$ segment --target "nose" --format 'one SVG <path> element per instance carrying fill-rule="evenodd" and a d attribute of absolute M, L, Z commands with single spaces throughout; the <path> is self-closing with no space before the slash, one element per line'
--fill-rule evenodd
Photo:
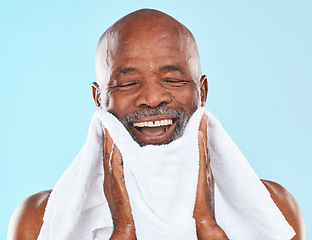
<path fill-rule="evenodd" d="M 138 95 L 135 100 L 135 106 L 138 107 L 147 106 L 151 108 L 154 108 L 162 104 L 168 104 L 173 100 L 173 96 L 162 86 L 160 84 L 152 83 L 148 83 L 143 86 L 142 85 Z"/>

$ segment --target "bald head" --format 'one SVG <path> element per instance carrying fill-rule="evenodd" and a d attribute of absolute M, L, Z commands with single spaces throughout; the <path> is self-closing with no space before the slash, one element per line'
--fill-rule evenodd
<path fill-rule="evenodd" d="M 107 87 L 107 85 L 111 79 L 113 60 L 117 56 L 123 54 L 126 56 L 129 50 L 137 50 L 137 54 L 147 55 L 152 53 L 156 47 L 159 51 L 162 46 L 166 46 L 168 48 L 174 48 L 179 51 L 180 57 L 188 63 L 189 70 L 193 78 L 199 80 L 201 75 L 200 61 L 196 43 L 193 36 L 189 30 L 175 19 L 166 14 L 159 11 L 148 9 L 142 9 L 129 14 L 119 20 L 108 29 L 101 37 L 98 43 L 96 54 L 96 59 L 95 63 L 96 67 L 96 80 L 100 87 L 103 93 Z"/>
<path fill-rule="evenodd" d="M 102 36 L 99 41 L 96 53 L 96 79 L 98 84 L 93 85 L 93 96 L 97 107 L 107 110 L 119 119 L 124 125 L 136 142 L 143 146 L 149 144 L 166 144 L 182 136 L 186 125 L 190 117 L 199 106 L 205 105 L 208 88 L 206 76 L 201 76 L 200 62 L 197 48 L 194 38 L 189 30 L 173 18 L 159 11 L 147 9 L 143 9 L 132 13 L 124 17 L 111 26 Z"/>

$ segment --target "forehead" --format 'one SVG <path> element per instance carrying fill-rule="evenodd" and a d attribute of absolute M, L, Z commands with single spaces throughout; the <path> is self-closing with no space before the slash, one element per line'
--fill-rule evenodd
<path fill-rule="evenodd" d="M 178 28 L 174 27 L 154 25 L 146 26 L 131 26 L 125 29 L 120 29 L 112 40 L 117 42 L 112 44 L 110 49 L 112 56 L 123 53 L 123 51 L 143 53 L 141 52 L 152 52 L 156 47 L 158 52 L 162 48 L 171 49 L 177 51 L 184 52 L 185 48 L 184 40 L 185 37 L 181 33 Z"/>
<path fill-rule="evenodd" d="M 130 25 L 120 27 L 118 31 L 114 32 L 109 39 L 107 62 L 108 60 L 108 65 L 111 69 L 120 64 L 136 61 L 136 62 L 141 61 L 146 64 L 149 63 L 157 63 L 174 61 L 187 62 L 191 57 L 187 47 L 188 37 L 179 27 L 171 24 L 158 24 L 142 21 L 144 22 L 136 22 Z"/>

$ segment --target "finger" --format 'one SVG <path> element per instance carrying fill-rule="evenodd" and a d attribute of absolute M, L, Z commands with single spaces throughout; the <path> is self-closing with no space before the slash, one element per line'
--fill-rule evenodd
<path fill-rule="evenodd" d="M 199 166 L 198 185 L 198 193 L 202 195 L 205 191 L 207 183 L 207 162 L 206 158 L 207 158 L 203 133 L 202 131 L 199 131 L 198 134 L 199 156 Z"/>
<path fill-rule="evenodd" d="M 208 192 L 207 195 L 208 196 L 207 200 L 209 204 L 209 206 L 211 213 L 212 218 L 215 220 L 215 202 L 214 185 L 214 178 L 211 169 L 210 165 L 208 168 L 208 172 L 207 173 L 208 177 L 207 182 L 208 182 L 207 187 Z"/>
<path fill-rule="evenodd" d="M 207 191 L 207 180 L 206 173 L 205 148 L 204 143 L 203 132 L 199 130 L 198 133 L 198 137 L 199 157 L 199 164 L 198 181 L 197 185 L 196 198 L 193 214 L 193 216 L 196 220 L 197 221 L 205 218 L 206 215 L 209 215 L 209 210 L 208 210 L 206 201 L 207 197 L 206 195 Z"/>
<path fill-rule="evenodd" d="M 111 162 L 112 170 L 113 175 L 118 179 L 123 179 L 124 177 L 123 171 L 122 158 L 121 154 L 117 146 L 114 143 L 113 149 Z"/>
<path fill-rule="evenodd" d="M 210 165 L 209 158 L 208 149 L 207 144 L 208 146 L 208 116 L 204 113 L 201 119 L 199 130 L 200 131 L 202 131 L 203 135 L 203 136 L 205 147 L 207 157 L 206 159 L 207 169 Z"/>
<path fill-rule="evenodd" d="M 200 130 L 198 134 L 199 146 L 200 153 L 199 166 L 198 187 L 198 192 L 197 190 L 199 200 L 199 204 L 205 204 L 208 208 L 212 219 L 215 219 L 214 206 L 214 179 L 212 173 L 211 168 L 209 165 L 209 158 L 206 150 L 207 148 L 204 139 L 203 134 Z"/>
<path fill-rule="evenodd" d="M 114 181 L 115 187 L 116 185 L 116 190 L 118 190 L 120 194 L 118 197 L 123 202 L 128 202 L 129 200 L 128 194 L 126 188 L 124 174 L 122 162 L 122 157 L 120 152 L 117 146 L 115 145 L 114 145 L 112 157 L 112 173 Z"/>
<path fill-rule="evenodd" d="M 103 148 L 103 159 L 104 171 L 107 172 L 111 172 L 111 157 L 112 153 L 113 141 L 107 129 L 105 128 L 104 127 Z"/>
<path fill-rule="evenodd" d="M 112 183 L 113 185 L 112 179 L 112 175 L 111 171 L 110 164 L 111 149 L 113 141 L 112 140 L 109 134 L 107 129 L 103 127 L 104 132 L 103 141 L 103 157 L 104 177 L 104 186 L 103 184 L 104 192 L 105 196 L 109 203 L 113 200 L 110 199 L 113 199 L 112 190 Z"/>
<path fill-rule="evenodd" d="M 114 179 L 114 184 L 120 185 L 119 186 L 122 191 L 124 187 L 125 189 L 124 175 L 123 173 L 122 158 L 121 154 L 116 144 L 114 144 L 113 140 L 110 135 L 106 128 L 105 130 L 104 128 L 105 134 L 105 150 L 104 165 L 106 169 L 106 171 L 110 173 L 109 175 Z"/>
<path fill-rule="evenodd" d="M 203 114 L 200 124 L 199 131 L 202 131 L 203 133 L 204 144 L 204 148 L 206 151 L 205 162 L 206 160 L 206 171 L 207 181 L 209 186 L 213 186 L 214 182 L 214 181 L 210 165 L 210 161 L 207 144 L 208 144 L 208 116 L 205 114 Z"/>
<path fill-rule="evenodd" d="M 201 176 L 203 179 L 201 180 L 205 181 L 205 184 L 208 183 L 206 190 L 207 189 L 213 188 L 214 180 L 211 169 L 209 160 L 208 149 L 206 145 L 207 142 L 205 141 L 204 137 L 204 133 L 202 133 L 199 129 L 199 144 L 200 158 Z"/>
<path fill-rule="evenodd" d="M 208 125 L 208 116 L 204 113 L 201 119 L 200 123 L 199 130 L 202 131 L 204 140 L 207 146 L 208 137 L 207 135 Z"/>

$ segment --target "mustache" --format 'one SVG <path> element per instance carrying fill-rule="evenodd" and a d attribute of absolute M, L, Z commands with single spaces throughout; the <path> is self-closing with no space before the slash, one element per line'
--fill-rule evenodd
<path fill-rule="evenodd" d="M 138 120 L 143 117 L 146 117 L 160 115 L 169 115 L 179 119 L 183 119 L 188 118 L 188 113 L 180 109 L 175 109 L 171 107 L 161 106 L 154 108 L 146 108 L 140 111 L 126 115 L 121 119 L 120 120 L 125 126 L 131 124 L 133 121 Z"/>

